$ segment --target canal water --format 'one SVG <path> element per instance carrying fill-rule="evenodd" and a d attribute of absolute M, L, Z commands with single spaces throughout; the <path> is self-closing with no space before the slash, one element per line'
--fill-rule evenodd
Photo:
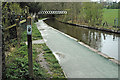
<path fill-rule="evenodd" d="M 63 70 L 68 78 L 118 78 L 118 65 L 107 59 L 103 57 L 92 51 L 86 47 L 82 45 L 76 41 L 72 38 L 68 37 L 69 36 L 60 31 L 56 29 L 55 29 L 49 25 L 48 25 L 42 20 L 38 20 L 40 21 L 36 23 L 39 31 L 40 31 L 42 35 L 44 40 L 47 45 L 52 51 L 55 56 L 58 60 L 60 64 L 63 69 Z M 74 32 L 73 30 L 73 34 L 75 34 Z M 58 25 L 55 26 L 59 26 L 59 23 Z"/>
<path fill-rule="evenodd" d="M 101 52 L 108 55 L 109 56 L 118 60 L 118 56 L 120 57 L 118 54 L 118 44 L 120 41 L 120 35 L 113 33 L 112 33 L 101 31 L 90 29 L 80 27 L 76 26 L 74 26 L 62 23 L 57 21 L 58 20 L 52 20 L 50 19 L 45 21 L 46 23 L 54 28 L 59 30 L 73 37 L 86 44 L 95 49 L 96 49 Z"/>

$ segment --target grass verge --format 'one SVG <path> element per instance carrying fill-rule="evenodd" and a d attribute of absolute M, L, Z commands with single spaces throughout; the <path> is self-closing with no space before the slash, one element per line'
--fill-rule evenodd
<path fill-rule="evenodd" d="M 8 57 L 6 59 L 6 79 L 4 80 L 14 80 L 12 79 L 23 80 L 30 79 L 28 71 L 28 58 L 27 45 L 25 44 L 21 44 L 21 46 L 18 50 L 17 48 L 13 51 L 12 51 Z M 37 80 L 43 78 L 43 79 L 49 77 L 49 74 L 47 74 L 47 71 L 40 66 L 35 60 L 38 54 L 33 47 L 33 68 L 34 72 L 33 70 L 34 75 L 34 79 Z"/>
<path fill-rule="evenodd" d="M 41 35 L 41 34 L 37 28 L 35 23 L 32 23 L 32 40 L 34 40 L 43 39 Z"/>
<path fill-rule="evenodd" d="M 32 46 L 36 49 L 37 52 L 44 52 L 43 56 L 46 62 L 47 62 L 47 67 L 48 65 L 50 72 L 53 74 L 50 74 L 50 77 L 55 79 L 55 78 L 59 79 L 59 78 L 63 80 L 67 80 L 65 78 L 65 76 L 61 67 L 57 60 L 50 49 L 45 45 L 47 44 L 36 44 Z M 37 48 L 41 48 L 41 50 L 39 49 L 38 51 Z"/>

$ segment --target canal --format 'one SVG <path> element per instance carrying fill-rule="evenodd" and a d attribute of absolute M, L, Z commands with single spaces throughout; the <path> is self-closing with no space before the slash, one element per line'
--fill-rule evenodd
<path fill-rule="evenodd" d="M 42 35 L 44 40 L 47 45 L 52 51 L 55 56 L 58 60 L 61 66 L 67 77 L 67 78 L 118 78 L 118 70 L 119 66 L 111 61 L 107 59 L 102 56 L 101 56 L 95 52 L 82 45 L 68 35 L 67 35 L 60 31 L 54 28 L 53 27 L 52 25 L 47 23 L 45 20 L 45 22 L 42 20 L 38 20 L 40 21 L 36 23 L 39 31 L 41 32 L 41 36 Z M 66 25 L 60 23 L 60 24 L 57 24 L 53 21 L 53 23 L 60 27 L 60 25 L 61 24 L 61 26 L 64 26 L 64 28 L 69 26 L 71 25 Z M 66 29 L 60 28 L 64 30 L 63 31 L 67 32 Z M 74 29 L 73 31 L 72 29 L 73 34 L 75 35 Z M 72 26 L 70 27 L 74 27 L 76 26 Z M 71 29 L 69 28 L 68 28 L 69 30 Z M 103 79 L 106 80 L 108 79 Z M 113 79 L 115 80 L 117 79 Z M 52 24 L 52 21 L 51 22 Z M 82 37 L 82 34 L 81 35 Z"/>
<path fill-rule="evenodd" d="M 108 55 L 109 56 L 118 60 L 118 56 L 120 57 L 118 54 L 118 43 L 120 40 L 120 35 L 113 33 L 112 33 L 101 31 L 90 29 L 80 27 L 76 26 L 74 26 L 62 23 L 56 20 L 53 20 L 49 19 L 45 21 L 47 24 L 56 29 L 62 31 L 62 32 L 67 34 L 77 39 L 77 40 L 82 42 L 86 44 L 95 49 L 96 49 L 101 52 Z"/>

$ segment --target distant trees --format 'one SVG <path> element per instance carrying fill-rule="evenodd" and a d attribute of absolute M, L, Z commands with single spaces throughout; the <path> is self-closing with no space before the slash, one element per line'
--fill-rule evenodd
<path fill-rule="evenodd" d="M 58 19 L 62 19 L 60 20 L 64 21 L 73 23 L 86 24 L 86 23 L 93 26 L 97 25 L 101 25 L 102 22 L 103 6 L 101 3 L 93 2 L 86 2 L 82 3 L 64 3 L 62 10 L 67 10 L 68 12 L 68 14 L 66 15 L 59 16 Z"/>
<path fill-rule="evenodd" d="M 37 2 L 32 3 L 34 2 L 30 3 L 32 2 L 28 3 L 27 5 L 29 8 L 29 12 L 35 14 L 33 13 L 38 13 L 41 9 L 41 5 L 42 7 L 41 3 Z"/>
<path fill-rule="evenodd" d="M 10 3 L 9 8 L 11 13 L 12 12 L 16 12 L 14 13 L 18 15 L 22 13 L 22 10 L 19 4 L 17 3 Z"/>
<path fill-rule="evenodd" d="M 100 25 L 102 21 L 102 18 L 103 14 L 102 16 L 103 11 L 102 8 L 103 10 L 102 4 L 96 3 L 86 2 L 88 3 L 84 3 L 82 8 L 83 10 L 82 9 L 83 13 L 82 13 L 84 16 L 83 22 L 84 20 L 86 24 L 87 23 L 88 23 L 93 26 L 96 25 Z"/>
<path fill-rule="evenodd" d="M 2 18 L 3 24 L 2 22 L 3 27 L 7 27 L 13 24 L 13 21 L 15 24 L 14 20 L 16 19 L 17 15 L 19 15 L 23 13 L 23 11 L 19 4 L 20 3 L 16 3 L 10 2 L 11 3 L 5 2 L 3 2 L 2 5 Z"/>
<path fill-rule="evenodd" d="M 84 23 L 82 24 L 86 23 L 93 26 L 96 25 L 100 25 L 102 21 L 103 5 L 101 3 L 93 2 L 82 2 L 84 3 L 78 2 L 80 3 L 74 2 L 65 3 L 61 2 L 44 2 L 46 3 L 41 2 L 37 3 L 39 2 L 30 3 L 32 2 L 24 2 L 20 3 L 3 3 L 3 15 L 4 13 L 3 17 L 6 17 L 2 20 L 6 23 L 8 22 L 6 21 L 10 19 L 7 18 L 9 14 L 13 14 L 10 12 L 15 12 L 16 15 L 24 13 L 24 7 L 27 6 L 29 7 L 29 12 L 35 14 L 33 13 L 37 13 L 42 10 L 65 10 L 69 13 L 66 15 L 56 15 L 57 18 L 63 20 L 61 21 L 65 21 L 75 23 L 82 23 L 80 24 Z M 3 24 L 6 25 L 8 24 Z M 42 16 L 41 14 L 40 16 Z M 8 14 L 5 14 L 6 13 Z"/>
<path fill-rule="evenodd" d="M 118 3 L 118 9 L 120 9 L 120 0 Z"/>
<path fill-rule="evenodd" d="M 110 9 L 120 9 L 119 7 L 120 3 L 120 2 L 117 3 L 115 2 L 111 3 L 108 3 L 108 6 L 105 8 Z"/>
<path fill-rule="evenodd" d="M 9 9 L 8 8 L 8 3 L 2 3 L 2 22 L 3 20 L 2 24 L 5 28 L 8 24 L 9 26 L 8 15 L 7 14 Z"/>

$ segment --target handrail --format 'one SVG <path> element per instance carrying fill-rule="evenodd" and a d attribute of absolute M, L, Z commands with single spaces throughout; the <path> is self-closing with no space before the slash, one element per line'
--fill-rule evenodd
<path fill-rule="evenodd" d="M 14 24 L 6 28 L 4 29 L 7 30 L 17 25 L 15 24 Z M 23 23 L 26 22 L 26 19 L 21 21 L 20 22 L 21 25 Z"/>

